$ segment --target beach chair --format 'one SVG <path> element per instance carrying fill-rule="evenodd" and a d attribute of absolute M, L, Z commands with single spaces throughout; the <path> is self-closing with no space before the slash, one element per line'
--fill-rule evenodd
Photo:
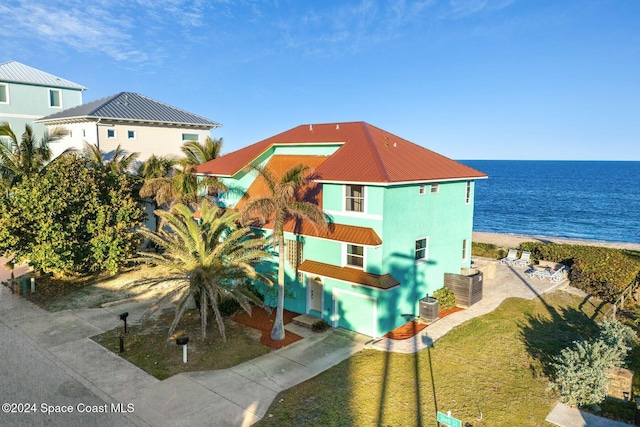
<path fill-rule="evenodd" d="M 525 267 L 530 264 L 531 260 L 530 261 L 531 252 L 527 251 L 523 251 L 519 259 L 514 260 L 511 264 L 521 268 Z"/>
<path fill-rule="evenodd" d="M 500 259 L 501 264 L 505 265 L 509 265 L 514 261 L 517 259 L 517 250 L 515 249 L 509 249 L 507 256 L 504 258 Z"/>
<path fill-rule="evenodd" d="M 564 273 L 565 267 L 563 266 L 554 272 L 550 274 L 549 279 L 552 283 L 557 283 L 563 280 L 564 278 Z"/>

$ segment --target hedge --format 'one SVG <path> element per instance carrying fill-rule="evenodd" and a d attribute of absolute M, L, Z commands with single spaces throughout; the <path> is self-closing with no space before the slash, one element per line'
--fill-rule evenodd
<path fill-rule="evenodd" d="M 572 286 L 579 288 L 592 295 L 597 296 L 608 302 L 614 302 L 622 291 L 633 282 L 640 283 L 640 252 L 634 251 L 603 247 L 534 242 L 524 242 L 519 246 L 523 250 L 530 251 L 532 260 L 545 260 L 561 263 L 571 268 L 570 277 Z"/>

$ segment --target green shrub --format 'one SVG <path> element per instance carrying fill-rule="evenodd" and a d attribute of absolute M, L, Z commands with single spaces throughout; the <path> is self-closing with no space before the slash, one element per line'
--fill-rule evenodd
<path fill-rule="evenodd" d="M 218 307 L 220 311 L 223 316 L 230 316 L 234 314 L 240 310 L 241 306 L 238 301 L 233 298 L 229 297 L 223 297 L 219 299 Z"/>
<path fill-rule="evenodd" d="M 316 321 L 312 324 L 312 330 L 317 332 L 322 331 L 323 331 L 329 328 L 329 325 L 325 320 L 321 319 Z"/>
<path fill-rule="evenodd" d="M 560 355 L 555 357 L 552 366 L 555 371 L 555 377 L 550 383 L 550 388 L 558 392 L 563 403 L 570 405 L 586 406 L 599 404 L 606 398 L 607 378 L 607 369 L 622 365 L 629 351 L 633 347 L 636 337 L 635 332 L 631 328 L 615 320 L 602 322 L 599 333 L 595 339 L 581 342 L 575 341 L 573 347 L 563 349 Z"/>
<path fill-rule="evenodd" d="M 636 332 L 631 327 L 627 326 L 616 320 L 605 320 L 600 326 L 599 338 L 615 351 L 618 359 L 611 362 L 615 366 L 621 366 L 630 350 L 635 346 L 636 338 Z"/>
<path fill-rule="evenodd" d="M 433 293 L 433 297 L 438 300 L 438 307 L 443 310 L 450 309 L 456 307 L 456 296 L 448 287 L 444 287 L 437 290 Z"/>
<path fill-rule="evenodd" d="M 574 348 L 564 348 L 560 355 L 555 357 L 552 366 L 555 370 L 555 378 L 550 384 L 551 389 L 558 392 L 562 403 L 569 405 L 585 406 L 599 404 L 606 398 L 607 375 L 606 370 L 611 366 L 610 362 L 615 358 L 614 351 L 601 340 L 594 341 L 574 342 Z"/>
<path fill-rule="evenodd" d="M 633 251 L 594 246 L 574 245 L 534 242 L 522 242 L 521 249 L 530 251 L 533 260 L 545 260 L 561 263 L 571 268 L 569 277 L 573 286 L 583 290 L 608 302 L 615 302 L 622 290 L 635 281 L 639 281 L 640 263 L 640 253 Z"/>

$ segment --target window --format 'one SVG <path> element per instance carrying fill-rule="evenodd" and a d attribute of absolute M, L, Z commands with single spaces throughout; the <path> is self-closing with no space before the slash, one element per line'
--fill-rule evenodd
<path fill-rule="evenodd" d="M 462 249 L 462 260 L 465 261 L 467 260 L 467 240 L 465 239 L 463 240 Z"/>
<path fill-rule="evenodd" d="M 193 134 L 183 133 L 182 136 L 182 141 L 199 141 L 199 137 L 197 134 Z"/>
<path fill-rule="evenodd" d="M 419 187 L 419 193 L 420 195 L 424 195 L 426 192 L 426 185 L 424 184 L 420 184 Z"/>
<path fill-rule="evenodd" d="M 129 130 L 128 129 L 127 134 L 128 139 L 136 139 L 136 134 L 135 130 Z"/>
<path fill-rule="evenodd" d="M 418 239 L 415 242 L 415 259 L 416 261 L 423 260 L 427 260 L 428 258 L 428 239 L 429 238 L 426 237 Z"/>
<path fill-rule="evenodd" d="M 364 212 L 364 185 L 346 185 L 346 194 L 345 201 L 346 203 L 345 210 L 349 211 L 360 212 Z"/>
<path fill-rule="evenodd" d="M 107 129 L 107 138 L 114 138 L 116 137 L 116 133 L 115 129 Z"/>
<path fill-rule="evenodd" d="M 347 255 L 346 264 L 351 267 L 364 268 L 364 248 L 363 246 L 347 244 Z"/>
<path fill-rule="evenodd" d="M 84 129 L 82 129 L 82 137 L 86 137 L 86 130 Z"/>
<path fill-rule="evenodd" d="M 466 186 L 466 192 L 465 203 L 468 204 L 470 203 L 471 193 L 471 181 L 467 181 Z"/>
<path fill-rule="evenodd" d="M 68 131 L 68 135 L 71 139 L 73 136 L 73 131 L 71 130 Z"/>
<path fill-rule="evenodd" d="M 4 84 L 0 83 L 0 103 L 8 104 L 9 102 L 9 89 L 7 84 Z"/>
<path fill-rule="evenodd" d="M 285 239 L 285 252 L 287 261 L 292 268 L 297 271 L 297 270 L 303 259 L 303 243 L 296 240 L 290 239 Z"/>
<path fill-rule="evenodd" d="M 50 107 L 61 108 L 62 106 L 62 100 L 61 91 L 56 89 L 49 89 L 49 105 Z"/>
<path fill-rule="evenodd" d="M 433 193 L 438 193 L 439 191 L 439 183 L 432 183 L 431 186 L 430 192 Z"/>

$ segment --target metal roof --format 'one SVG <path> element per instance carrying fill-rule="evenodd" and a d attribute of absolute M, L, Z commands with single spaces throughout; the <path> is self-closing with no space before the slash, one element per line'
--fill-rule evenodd
<path fill-rule="evenodd" d="M 15 61 L 9 61 L 0 64 L 0 81 L 39 85 L 42 86 L 83 90 L 88 89 L 81 85 L 26 65 Z"/>
<path fill-rule="evenodd" d="M 47 123 L 62 123 L 74 120 L 89 118 L 161 123 L 198 126 L 205 126 L 211 128 L 221 127 L 221 124 L 200 116 L 155 100 L 139 94 L 130 92 L 122 92 L 41 118 L 36 122 Z"/>
<path fill-rule="evenodd" d="M 331 143 L 342 145 L 320 165 L 315 170 L 319 182 L 347 182 L 387 184 L 486 178 L 488 175 L 364 122 L 349 122 L 347 123 L 315 124 L 299 126 L 198 166 L 197 173 L 219 176 L 232 176 L 239 172 L 272 146 L 285 145 L 306 145 Z"/>
<path fill-rule="evenodd" d="M 351 283 L 363 285 L 385 290 L 398 286 L 400 283 L 390 274 L 379 275 L 365 272 L 358 269 L 347 267 L 341 267 L 310 260 L 306 260 L 298 267 L 298 271 L 339 280 Z"/>

